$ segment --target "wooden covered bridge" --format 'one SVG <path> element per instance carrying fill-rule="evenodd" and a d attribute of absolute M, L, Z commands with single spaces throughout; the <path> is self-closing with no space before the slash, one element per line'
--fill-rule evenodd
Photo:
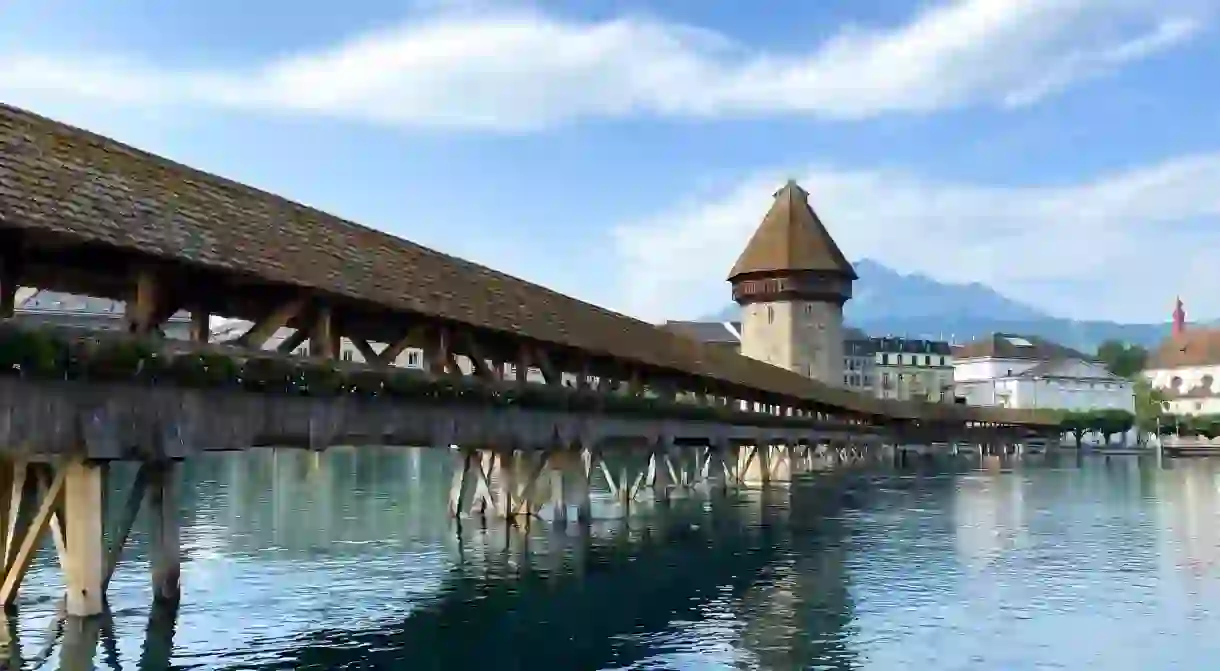
<path fill-rule="evenodd" d="M 176 461 L 198 451 L 267 445 L 390 444 L 461 446 L 462 459 L 451 503 L 454 513 L 538 514 L 548 503 L 555 518 L 586 514 L 590 469 L 598 468 L 626 505 L 647 485 L 661 493 L 704 477 L 739 482 L 750 472 L 764 482 L 865 441 L 996 440 L 1052 430 L 1053 420 L 1029 412 L 928 403 L 885 401 L 839 389 L 782 368 L 715 348 L 504 274 L 12 107 L 0 105 L 0 317 L 12 316 L 18 286 L 126 301 L 126 333 L 117 339 L 89 333 L 0 333 L 0 355 L 13 359 L 0 379 L 0 451 L 5 455 L 0 512 L 6 516 L 1 602 L 11 604 L 40 536 L 50 528 L 66 571 L 70 614 L 99 613 L 106 584 L 123 547 L 102 548 L 100 507 L 107 459 L 141 460 L 146 466 L 127 503 L 133 519 L 143 500 L 154 520 L 153 578 L 159 598 L 176 599 L 178 592 L 177 524 L 170 509 Z M 192 316 L 192 344 L 157 340 L 160 325 L 183 310 Z M 247 320 L 249 331 L 226 343 L 208 343 L 212 316 Z M 422 352 L 426 370 L 408 373 L 391 364 L 409 347 Z M 340 338 L 352 342 L 367 364 L 338 362 Z M 607 453 L 642 454 L 642 463 L 611 463 Z M 267 351 L 271 337 L 286 328 L 294 334 Z M 682 446 L 695 452 L 686 463 L 674 456 Z M 308 340 L 308 358 L 290 354 Z M 553 491 L 540 485 L 554 473 Z"/>

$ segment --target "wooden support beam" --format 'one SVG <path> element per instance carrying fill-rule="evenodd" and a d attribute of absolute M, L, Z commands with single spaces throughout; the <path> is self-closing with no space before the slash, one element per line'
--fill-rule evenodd
<path fill-rule="evenodd" d="M 58 560 L 62 570 L 66 571 L 68 565 L 66 523 L 66 515 L 61 501 L 52 513 L 49 525 Z M 54 477 L 53 468 L 48 464 L 36 464 L 36 470 L 40 496 L 44 496 L 49 489 Z"/>
<path fill-rule="evenodd" d="M 329 360 L 339 359 L 340 353 L 340 336 L 331 307 L 324 305 L 320 305 L 316 308 L 313 326 L 309 334 L 311 342 L 310 355 Z"/>
<path fill-rule="evenodd" d="M 393 365 L 405 350 L 413 346 L 426 350 L 426 331 L 421 325 L 409 330 L 403 337 L 387 346 L 378 356 L 377 363 L 388 366 Z"/>
<path fill-rule="evenodd" d="M 149 549 L 154 599 L 160 602 L 177 603 L 180 597 L 181 550 L 180 539 L 180 524 L 177 493 L 179 485 L 180 465 L 177 461 L 168 461 L 156 465 L 151 471 L 146 494 L 147 515 L 150 523 L 149 536 Z"/>
<path fill-rule="evenodd" d="M 284 303 L 256 322 L 243 334 L 233 341 L 235 345 L 257 349 L 263 348 L 268 340 L 281 328 L 285 327 L 291 320 L 301 315 L 307 304 L 306 298 L 298 298 Z"/>
<path fill-rule="evenodd" d="M 524 387 L 528 382 L 529 369 L 531 365 L 531 355 L 528 347 L 522 346 L 517 349 L 517 358 L 515 364 L 515 376 L 518 387 Z"/>
<path fill-rule="evenodd" d="M 154 333 L 169 315 L 163 315 L 168 298 L 166 289 L 160 277 L 150 268 L 140 268 L 135 272 L 131 292 L 125 306 L 125 320 L 129 333 L 146 335 Z"/>
<path fill-rule="evenodd" d="M 5 250 L 4 254 L 0 255 L 0 319 L 12 317 L 15 312 L 15 308 L 18 303 L 17 296 L 21 273 L 20 257 L 15 253 Z"/>
<path fill-rule="evenodd" d="M 139 468 L 126 500 L 118 522 L 118 530 L 108 551 L 102 585 L 104 593 L 117 568 L 121 555 L 139 512 L 142 503 L 146 495 L 151 470 L 155 467 L 147 463 L 143 463 Z"/>
<path fill-rule="evenodd" d="M 67 530 L 67 564 L 64 568 L 67 591 L 66 604 L 67 615 L 86 617 L 102 614 L 104 607 L 103 584 L 105 565 L 103 526 L 105 466 L 101 463 L 74 459 L 64 467 L 64 507 L 68 521 Z"/>
<path fill-rule="evenodd" d="M 15 602 L 18 590 L 32 561 L 42 535 L 48 527 L 50 519 L 63 495 L 66 475 L 66 469 L 58 469 L 55 477 L 39 505 L 35 515 L 17 543 L 0 587 L 0 604 L 7 608 Z"/>
<path fill-rule="evenodd" d="M 283 354 L 291 354 L 305 342 L 309 337 L 309 332 L 305 329 L 296 329 L 293 333 L 278 344 L 276 348 L 277 352 Z"/>
<path fill-rule="evenodd" d="M 474 374 L 481 379 L 489 381 L 496 381 L 500 378 L 493 369 L 488 366 L 488 358 L 475 338 L 467 331 L 463 330 L 461 333 L 461 340 L 467 356 L 471 362 Z"/>
<path fill-rule="evenodd" d="M 372 347 L 367 340 L 351 335 L 347 335 L 348 339 L 353 345 L 367 364 L 374 365 L 380 363 L 380 356 Z"/>
<path fill-rule="evenodd" d="M 535 347 L 530 350 L 531 357 L 538 367 L 548 385 L 562 385 L 563 381 L 561 372 L 556 369 L 551 360 L 547 352 L 540 347 Z"/>
<path fill-rule="evenodd" d="M 191 321 L 189 329 L 189 337 L 192 342 L 201 344 L 209 342 L 210 338 L 210 315 L 207 310 L 197 306 L 190 308 L 190 313 Z"/>
<path fill-rule="evenodd" d="M 27 534 L 35 514 L 38 500 L 38 484 L 35 473 L 36 466 L 24 460 L 12 461 L 9 478 L 9 492 L 6 497 L 8 503 L 6 517 L 3 571 L 10 571 L 22 541 Z"/>

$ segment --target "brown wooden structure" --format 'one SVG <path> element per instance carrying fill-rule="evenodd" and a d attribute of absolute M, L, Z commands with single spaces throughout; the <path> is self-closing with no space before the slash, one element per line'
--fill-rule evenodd
<path fill-rule="evenodd" d="M 758 361 L 705 346 L 655 326 L 233 182 L 197 171 L 90 133 L 11 107 L 0 105 L 0 315 L 10 313 L 17 284 L 126 301 L 132 331 L 151 332 L 178 310 L 188 309 L 195 318 L 195 336 L 205 339 L 210 314 L 245 319 L 255 324 L 240 342 L 257 348 L 282 326 L 296 329 L 292 347 L 309 338 L 313 355 L 336 357 L 339 337 L 349 338 L 371 361 L 390 361 L 407 346 L 421 347 L 434 370 L 454 371 L 456 355 L 468 356 L 479 376 L 492 377 L 504 362 L 536 367 L 555 385 L 564 371 L 575 375 L 582 385 L 593 379 L 606 388 L 628 385 L 722 401 L 737 400 L 775 409 L 854 417 L 867 422 L 980 423 L 1041 426 L 1046 420 L 1030 412 L 923 403 L 887 402 L 831 387 Z M 388 343 L 388 349 L 374 353 L 369 342 Z"/>
<path fill-rule="evenodd" d="M 887 402 L 832 387 L 780 368 L 701 343 L 484 267 L 381 233 L 267 193 L 201 172 L 16 108 L 0 105 L 0 318 L 11 316 L 18 285 L 126 301 L 126 326 L 133 334 L 153 334 L 175 312 L 190 311 L 196 344 L 207 343 L 211 315 L 249 320 L 251 328 L 229 344 L 261 350 L 281 327 L 295 330 L 277 349 L 287 355 L 308 339 L 310 356 L 337 359 L 340 338 L 348 338 L 372 366 L 390 366 L 406 348 L 420 348 L 431 375 L 471 375 L 490 384 L 530 384 L 526 370 L 539 370 L 546 385 L 562 385 L 565 378 L 591 393 L 649 393 L 663 398 L 810 418 L 809 435 L 818 421 L 845 426 L 867 438 L 948 435 L 973 428 L 985 431 L 1048 431 L 1054 425 L 1048 418 L 1028 412 L 923 403 Z M 102 547 L 100 506 L 107 458 L 139 458 L 124 454 L 101 456 L 91 448 L 59 447 L 41 456 L 0 444 L 7 456 L 0 468 L 0 513 L 6 516 L 0 602 L 10 605 L 42 533 L 51 530 L 67 577 L 69 615 L 98 613 L 126 533 L 109 550 Z M 734 439 L 753 450 L 719 471 L 730 480 L 754 467 L 762 481 L 828 452 L 791 429 L 681 425 L 659 418 L 622 431 L 646 431 L 647 470 L 607 472 L 607 481 L 626 503 L 646 484 L 665 490 L 673 483 L 708 476 L 711 448 Z M 464 444 L 451 506 L 456 513 L 477 506 L 508 516 L 533 514 L 546 499 L 534 493 L 549 459 L 559 463 L 556 502 L 585 501 L 596 448 L 565 441 L 556 448 L 523 455 L 520 450 L 494 454 Z M 154 585 L 157 598 L 177 599 L 179 555 L 176 523 L 165 507 L 174 483 L 174 454 L 163 451 L 151 456 L 128 500 L 129 522 L 143 503 L 155 516 Z M 24 397 L 30 408 L 62 407 L 85 422 L 99 401 L 79 401 L 90 394 L 112 404 L 124 394 L 9 384 L 6 435 L 18 441 L 13 416 Z M 704 441 L 689 479 L 672 466 L 671 454 L 684 430 Z M 155 414 L 171 393 L 155 397 L 146 395 L 114 412 L 127 414 L 113 425 L 137 426 L 136 415 Z M 194 407 L 202 427 L 225 423 L 223 399 L 199 411 L 199 401 L 183 395 L 180 408 Z M 563 423 L 590 423 L 590 418 L 540 415 L 548 440 Z M 382 428 L 410 413 L 380 405 L 375 424 Z M 404 440 L 427 435 L 434 445 L 458 444 L 403 425 Z M 458 412 L 429 426 L 474 425 Z M 282 413 L 305 421 L 303 435 L 312 436 L 314 414 L 293 415 L 286 406 Z M 252 424 L 277 415 L 278 411 L 250 412 Z M 76 440 L 83 430 L 78 426 L 58 435 Z"/>

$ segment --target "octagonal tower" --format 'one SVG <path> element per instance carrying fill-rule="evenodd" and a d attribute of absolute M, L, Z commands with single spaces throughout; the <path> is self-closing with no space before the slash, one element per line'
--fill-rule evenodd
<path fill-rule="evenodd" d="M 852 283 L 858 276 L 809 204 L 807 192 L 791 180 L 775 194 L 775 201 L 729 274 L 734 299 L 742 308 L 741 351 L 743 355 L 783 367 L 834 386 L 844 386 L 843 305 L 852 296 Z"/>

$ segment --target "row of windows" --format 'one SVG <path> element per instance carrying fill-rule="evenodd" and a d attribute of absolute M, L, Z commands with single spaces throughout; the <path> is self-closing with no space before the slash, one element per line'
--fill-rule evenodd
<path fill-rule="evenodd" d="M 882 353 L 880 356 L 880 365 L 901 365 L 930 366 L 936 366 L 943 367 L 948 365 L 948 357 L 941 355 L 929 355 L 909 354 L 905 355 L 905 360 L 903 354 L 896 354 Z"/>
<path fill-rule="evenodd" d="M 850 387 L 870 387 L 873 383 L 873 376 L 865 374 L 849 373 L 844 375 L 844 385 Z"/>

